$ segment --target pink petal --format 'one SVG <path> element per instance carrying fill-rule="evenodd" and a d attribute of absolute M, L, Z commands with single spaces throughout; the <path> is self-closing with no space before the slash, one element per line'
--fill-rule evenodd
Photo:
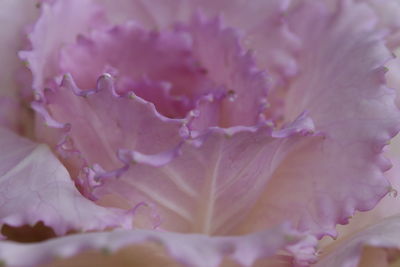
<path fill-rule="evenodd" d="M 137 163 L 129 167 L 129 170 L 118 179 L 111 179 L 105 182 L 102 186 L 95 189 L 95 194 L 103 204 L 115 205 L 123 207 L 132 207 L 143 202 L 151 206 L 161 219 L 161 225 L 154 225 L 170 231 L 193 232 L 212 234 L 229 234 L 234 226 L 246 219 L 248 211 L 265 191 L 265 187 L 275 169 L 287 154 L 312 133 L 312 124 L 307 117 L 300 117 L 295 127 L 276 132 L 265 126 L 257 128 L 243 127 L 238 127 L 226 129 L 212 128 L 205 134 L 197 138 L 192 145 L 189 140 L 181 146 L 181 154 L 165 165 L 157 167 Z"/>
<path fill-rule="evenodd" d="M 381 37 L 373 32 L 375 15 L 366 6 L 352 3 L 348 0 L 338 13 L 332 14 L 317 4 L 307 3 L 288 16 L 292 18 L 292 26 L 304 41 L 304 47 L 298 62 L 303 68 L 300 75 L 293 81 L 285 101 L 285 115 L 289 120 L 306 110 L 315 123 L 316 130 L 323 134 L 306 142 L 284 160 L 275 173 L 264 195 L 250 215 L 254 222 L 242 226 L 241 231 L 265 227 L 264 221 L 272 224 L 289 217 L 298 229 L 309 230 L 320 236 L 327 234 L 336 236 L 335 225 L 347 223 L 348 219 L 356 210 L 363 211 L 372 209 L 389 190 L 389 183 L 382 174 L 391 166 L 382 155 L 382 149 L 397 131 L 400 115 L 394 104 L 394 92 L 384 86 L 384 72 L 382 66 L 390 56 Z"/>
<path fill-rule="evenodd" d="M 111 76 L 107 74 L 100 77 L 95 90 L 83 91 L 76 86 L 71 76 L 67 75 L 63 78 L 62 86 L 53 92 L 49 91 L 46 94 L 47 104 L 38 102 L 34 106 L 36 110 L 44 116 L 45 122 L 53 128 L 61 128 L 63 133 L 55 141 L 61 152 L 73 152 L 83 159 L 86 167 L 97 163 L 106 170 L 112 170 L 121 167 L 122 163 L 117 154 L 119 149 L 128 149 L 149 155 L 156 154 L 175 149 L 182 140 L 185 120 L 169 119 L 162 116 L 156 111 L 154 105 L 132 94 L 125 96 L 120 96 L 115 92 L 114 83 Z M 38 136 L 44 138 L 48 143 L 53 141 L 48 136 L 50 129 L 41 127 Z M 68 140 L 73 142 L 69 145 Z M 74 168 L 80 167 L 75 164 Z"/>
<path fill-rule="evenodd" d="M 203 235 L 190 234 L 182 234 L 152 231 L 138 230 L 133 231 L 119 230 L 111 232 L 78 234 L 29 245 L 10 242 L 0 242 L 0 258 L 4 264 L 16 267 L 28 267 L 53 261 L 55 257 L 59 259 L 69 258 L 89 250 L 106 251 L 102 253 L 113 253 L 120 249 L 128 246 L 137 245 L 131 248 L 134 256 L 136 248 L 145 252 L 137 258 L 131 258 L 132 262 L 124 262 L 129 266 L 136 262 L 141 262 L 141 257 L 146 257 L 146 249 L 149 245 L 156 244 L 166 249 L 168 255 L 180 266 L 197 266 L 218 267 L 224 258 L 230 258 L 242 266 L 250 266 L 258 259 L 263 259 L 271 257 L 279 250 L 284 249 L 291 253 L 302 253 L 297 248 L 301 247 L 305 248 L 314 246 L 315 240 L 307 238 L 303 235 L 291 230 L 287 225 L 282 225 L 270 230 L 245 236 L 235 237 L 211 237 Z M 172 263 L 162 258 L 162 250 L 154 252 L 153 246 L 154 257 L 159 259 L 158 264 Z M 74 265 L 74 258 L 66 262 L 69 266 Z"/>
<path fill-rule="evenodd" d="M 18 132 L 22 128 L 20 124 L 20 120 L 23 115 L 23 111 L 21 110 L 22 108 L 20 102 L 14 97 L 1 97 L 0 95 L 0 125 L 1 127 L 5 127 L 14 131 Z"/>
<path fill-rule="evenodd" d="M 35 3 L 21 0 L 5 0 L 1 2 L 0 15 L 0 22 L 2 26 L 0 33 L 0 57 L 2 61 L 0 76 L 0 96 L 16 97 L 18 93 L 18 89 L 15 80 L 15 74 L 18 69 L 21 68 L 22 64 L 17 55 L 18 50 L 22 49 L 25 44 L 25 26 L 29 23 L 37 16 L 38 10 L 35 6 Z"/>
<path fill-rule="evenodd" d="M 400 192 L 400 163 L 398 157 L 391 159 L 395 166 L 387 172 L 387 176 L 389 181 L 391 185 L 391 192 L 384 197 L 377 205 L 374 209 L 366 212 L 359 212 L 355 214 L 355 216 L 350 219 L 350 223 L 347 225 L 338 227 L 339 234 L 339 238 L 346 238 L 356 232 L 361 230 L 367 226 L 378 223 L 385 218 L 396 215 L 400 214 L 400 199 L 397 192 Z"/>
<path fill-rule="evenodd" d="M 190 124 L 191 136 L 194 137 L 201 134 L 203 131 L 207 131 L 209 127 L 213 127 L 218 126 L 223 119 L 222 105 L 222 101 L 229 97 L 229 96 L 223 94 L 221 95 L 208 94 L 197 100 L 196 109 L 192 110 L 190 115 L 194 117 L 193 118 Z"/>
<path fill-rule="evenodd" d="M 399 15 L 400 11 L 400 3 L 395 0 L 388 0 L 384 1 L 380 0 L 359 0 L 359 2 L 364 2 L 368 4 L 375 12 L 378 18 L 378 27 L 383 30 L 387 31 L 387 45 L 392 49 L 396 49 L 400 44 L 400 19 Z"/>
<path fill-rule="evenodd" d="M 188 31 L 191 35 L 193 39 L 193 54 L 207 74 L 205 75 L 218 87 L 222 87 L 227 97 L 223 99 L 220 104 L 220 119 L 217 125 L 221 127 L 230 127 L 239 125 L 246 126 L 252 126 L 258 123 L 260 114 L 264 111 L 267 91 L 265 74 L 256 68 L 252 55 L 244 50 L 240 44 L 238 34 L 233 28 L 229 28 L 222 25 L 222 21 L 218 19 L 208 20 L 200 16 L 196 16 L 188 27 Z"/>
<path fill-rule="evenodd" d="M 138 81 L 134 81 L 131 79 L 126 79 L 125 81 L 121 81 L 116 88 L 132 90 L 135 94 L 141 98 L 146 100 L 154 104 L 158 112 L 170 118 L 174 118 L 185 117 L 188 110 L 192 109 L 192 104 L 189 98 L 185 96 L 175 96 L 171 94 L 172 85 L 167 82 L 159 82 L 153 81 L 147 78 Z"/>
<path fill-rule="evenodd" d="M 41 8 L 41 14 L 28 37 L 31 44 L 31 50 L 20 52 L 20 57 L 26 61 L 33 74 L 33 89 L 42 94 L 43 89 L 47 86 L 49 82 L 53 82 L 53 78 L 59 73 L 58 60 L 60 47 L 75 41 L 79 33 L 85 33 L 94 27 L 98 27 L 103 24 L 103 16 L 99 8 L 89 0 L 72 0 L 70 1 L 53 1 L 42 3 Z"/>
<path fill-rule="evenodd" d="M 318 267 L 334 267 L 338 266 L 349 267 L 355 267 L 359 264 L 364 247 L 368 246 L 373 248 L 398 249 L 400 246 L 400 216 L 395 216 L 384 220 L 357 233 L 351 237 L 344 240 L 331 249 L 328 249 L 322 256 L 322 257 L 315 266 Z M 374 253 L 376 255 L 370 255 L 369 260 L 374 260 L 382 264 L 374 266 L 385 266 L 388 262 L 388 258 L 386 258 L 386 253 L 384 253 L 385 259 L 382 259 L 382 255 L 376 254 L 377 251 L 369 250 L 370 253 Z"/>
<path fill-rule="evenodd" d="M 386 74 L 387 83 L 389 88 L 391 88 L 395 89 L 397 93 L 396 98 L 396 103 L 400 108 L 400 97 L 398 93 L 399 91 L 400 93 L 400 59 L 399 54 L 400 56 L 400 51 L 395 51 L 395 58 L 387 63 L 386 66 L 388 70 Z"/>
<path fill-rule="evenodd" d="M 179 21 L 183 18 L 188 19 L 193 10 L 190 8 L 194 1 L 168 0 L 152 0 L 148 1 L 134 0 L 97 0 L 107 12 L 107 18 L 114 24 L 118 24 L 133 20 L 144 26 L 148 29 L 164 29 L 172 25 L 175 21 Z"/>
<path fill-rule="evenodd" d="M 25 26 L 29 23 L 37 16 L 38 10 L 33 2 L 20 0 L 6 0 L 1 2 L 0 7 L 0 25 L 2 25 L 0 32 L 0 56 L 1 60 L 0 79 L 0 125 L 15 130 L 22 130 L 20 123 L 24 113 L 18 98 L 20 93 L 16 79 L 17 73 L 24 66 L 18 57 L 17 52 L 24 47 L 26 41 Z"/>
<path fill-rule="evenodd" d="M 205 14 L 210 16 L 221 15 L 224 21 L 228 26 L 236 28 L 241 34 L 241 44 L 252 52 L 255 61 L 258 67 L 267 71 L 270 90 L 268 97 L 268 110 L 267 117 L 275 121 L 279 120 L 282 115 L 280 95 L 282 95 L 288 85 L 290 78 L 297 74 L 298 68 L 295 56 L 298 53 L 300 42 L 297 36 L 291 32 L 288 26 L 286 12 L 287 14 L 290 1 L 283 0 L 268 0 L 270 1 L 256 0 L 251 2 L 238 0 L 233 1 L 227 0 L 218 0 L 214 1 L 192 1 L 193 5 L 200 8 Z"/>
<path fill-rule="evenodd" d="M 21 226 L 27 224 L 33 225 L 41 220 L 47 226 L 52 228 L 58 236 L 64 234 L 69 230 L 80 230 L 84 231 L 97 230 L 102 230 L 106 228 L 119 226 L 130 227 L 131 222 L 130 215 L 118 209 L 109 209 L 98 206 L 83 197 L 77 190 L 67 171 L 45 145 L 35 144 L 12 133 L 7 130 L 0 129 L 0 144 L 2 148 L 0 162 L 0 225 Z"/>
<path fill-rule="evenodd" d="M 399 135 L 393 139 L 389 147 L 388 153 L 391 157 L 391 161 L 393 162 L 393 168 L 388 171 L 386 175 L 391 185 L 391 192 L 382 199 L 375 208 L 369 211 L 356 213 L 355 216 L 350 219 L 350 223 L 347 225 L 338 227 L 339 239 L 335 240 L 326 239 L 321 242 L 320 247 L 322 251 L 330 251 L 334 248 L 339 246 L 355 233 L 362 231 L 369 226 L 377 224 L 386 218 L 400 214 L 400 199 L 398 196 L 398 192 L 400 189 L 400 173 L 399 150 Z M 368 248 L 368 253 L 365 251 L 363 258 L 364 266 L 372 266 L 375 260 L 379 261 L 381 257 L 385 264 L 387 263 L 387 253 L 381 249 L 375 248 Z M 385 266 L 382 262 L 382 264 L 375 263 L 375 266 Z M 369 262 L 369 265 L 365 262 Z"/>
<path fill-rule="evenodd" d="M 297 64 L 295 59 L 295 55 L 299 48 L 299 39 L 289 30 L 285 15 L 291 1 L 283 0 L 254 0 L 249 3 L 248 1 L 234 0 L 218 0 L 214 1 L 194 1 L 194 6 L 199 6 L 207 14 L 211 16 L 221 14 L 228 25 L 237 28 L 243 32 L 243 44 L 248 49 L 254 50 L 256 60 L 259 67 L 268 71 L 273 88 L 282 86 L 288 81 L 284 81 L 297 73 Z"/>

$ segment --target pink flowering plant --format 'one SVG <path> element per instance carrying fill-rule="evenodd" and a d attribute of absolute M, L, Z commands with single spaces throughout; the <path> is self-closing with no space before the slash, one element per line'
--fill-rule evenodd
<path fill-rule="evenodd" d="M 400 149 L 395 140 L 388 145 L 400 129 L 400 114 L 396 101 L 396 90 L 400 92 L 400 62 L 396 57 L 400 43 L 400 2 L 393 0 L 46 0 L 37 2 L 22 0 L 2 0 L 0 4 L 0 57 L 2 61 L 0 76 L 0 260 L 2 266 L 20 267 L 39 266 L 190 266 L 194 267 L 241 266 L 310 266 L 337 267 L 398 266 L 400 262 L 400 204 L 396 196 L 396 188 L 400 183 Z"/>

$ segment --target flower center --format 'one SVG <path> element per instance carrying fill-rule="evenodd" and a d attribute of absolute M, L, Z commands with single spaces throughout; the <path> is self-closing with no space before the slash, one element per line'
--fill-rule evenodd
<path fill-rule="evenodd" d="M 108 73 L 112 75 L 115 81 L 115 89 L 117 93 L 122 95 L 132 93 L 149 102 L 153 103 L 160 114 L 170 118 L 185 118 L 192 109 L 202 109 L 204 114 L 210 109 L 214 110 L 212 116 L 217 117 L 210 126 L 228 127 L 238 125 L 256 125 L 264 108 L 266 95 L 265 78 L 262 73 L 256 70 L 251 56 L 240 46 L 238 37 L 235 31 L 229 28 L 223 28 L 219 20 L 204 21 L 200 18 L 196 18 L 186 26 L 178 25 L 171 30 L 157 31 L 146 30 L 133 23 L 128 23 L 103 30 L 94 31 L 88 36 L 80 36 L 75 44 L 65 47 L 62 52 L 60 64 L 62 72 L 70 73 L 79 88 L 85 90 L 94 88 L 96 79 L 104 73 Z M 205 107 L 199 108 L 203 98 L 212 99 L 217 101 L 218 108 Z"/>
<path fill-rule="evenodd" d="M 158 112 L 167 117 L 174 118 L 183 118 L 194 106 L 195 99 L 213 89 L 212 82 L 206 77 L 207 72 L 194 57 L 191 51 L 192 40 L 188 33 L 177 30 L 165 32 L 148 31 L 133 24 L 126 24 L 121 26 L 117 26 L 105 31 L 96 31 L 89 37 L 80 36 L 76 44 L 66 47 L 61 53 L 61 67 L 64 72 L 71 73 L 77 85 L 82 89 L 91 89 L 95 87 L 95 82 L 100 75 L 106 72 L 112 75 L 115 80 L 116 91 L 121 94 L 133 92 L 138 96 L 154 104 Z"/>

